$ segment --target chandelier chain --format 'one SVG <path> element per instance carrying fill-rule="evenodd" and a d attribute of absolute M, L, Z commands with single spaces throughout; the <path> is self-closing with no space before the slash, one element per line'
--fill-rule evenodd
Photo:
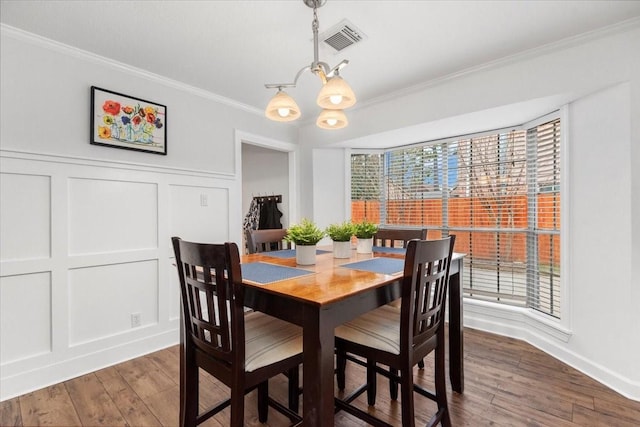
<path fill-rule="evenodd" d="M 313 14 L 312 29 L 315 31 L 317 31 L 319 27 L 319 22 L 317 12 L 317 8 L 314 4 L 313 10 Z"/>

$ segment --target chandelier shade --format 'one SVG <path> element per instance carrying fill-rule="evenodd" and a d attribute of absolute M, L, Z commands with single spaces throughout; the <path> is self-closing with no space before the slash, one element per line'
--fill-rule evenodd
<path fill-rule="evenodd" d="M 275 121 L 286 122 L 294 120 L 301 116 L 300 110 L 294 99 L 285 92 L 280 89 L 269 102 L 265 111 L 265 116 L 270 119 Z"/>
<path fill-rule="evenodd" d="M 348 121 L 346 116 L 343 110 L 331 109 L 323 109 L 318 118 L 316 122 L 317 126 L 324 129 L 338 129 L 346 127 L 348 125 Z"/>
<path fill-rule="evenodd" d="M 292 83 L 282 83 L 264 84 L 267 89 L 278 89 L 277 93 L 269 102 L 265 110 L 265 116 L 272 120 L 282 122 L 292 121 L 301 116 L 300 110 L 294 99 L 284 92 L 283 88 L 295 88 L 300 75 L 308 71 L 318 76 L 323 85 L 317 97 L 317 104 L 323 109 L 315 124 L 324 129 L 339 129 L 347 126 L 348 122 L 346 116 L 342 110 L 353 106 L 356 102 L 356 98 L 352 89 L 338 74 L 341 69 L 348 64 L 348 60 L 342 60 L 339 64 L 332 68 L 326 63 L 318 60 L 318 32 L 319 24 L 317 16 L 317 9 L 325 4 L 326 0 L 302 0 L 306 5 L 313 9 L 313 19 L 312 24 L 314 51 L 314 61 L 309 65 L 304 67 L 298 71 Z"/>
<path fill-rule="evenodd" d="M 356 102 L 356 98 L 354 93 L 350 86 L 339 76 L 339 75 L 335 75 L 334 77 L 330 78 L 320 91 L 317 98 L 317 104 L 324 109 L 337 109 L 341 110 L 353 106 Z"/>

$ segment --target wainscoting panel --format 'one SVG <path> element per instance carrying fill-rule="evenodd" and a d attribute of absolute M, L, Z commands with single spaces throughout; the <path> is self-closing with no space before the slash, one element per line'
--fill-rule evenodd
<path fill-rule="evenodd" d="M 228 229 L 229 219 L 229 188 L 179 185 L 170 185 L 169 190 L 170 222 L 171 236 L 176 236 L 186 240 L 213 243 L 223 243 L 230 240 Z M 175 258 L 172 257 L 169 267 L 169 320 L 178 320 L 180 312 L 180 302 L 179 281 L 175 265 Z"/>
<path fill-rule="evenodd" d="M 169 263 L 168 269 L 169 273 L 168 272 L 170 286 L 169 293 L 169 320 L 178 320 L 180 315 L 180 286 L 179 279 L 175 262 L 175 258 L 172 258 Z"/>
<path fill-rule="evenodd" d="M 74 269 L 69 271 L 69 344 L 72 346 L 129 331 L 134 328 L 143 327 L 158 323 L 158 265 L 157 260 Z M 140 325 L 132 325 L 132 317 L 134 313 L 138 315 Z"/>
<path fill-rule="evenodd" d="M 157 247 L 158 223 L 158 191 L 156 183 L 132 182 L 97 179 L 74 179 L 69 179 L 69 253 L 75 255 L 80 254 L 151 248 Z"/>
<path fill-rule="evenodd" d="M 0 277 L 0 323 L 2 327 L 0 331 L 0 365 L 11 362 L 50 352 L 52 342 L 51 275 L 48 271 L 37 273 Z"/>
<path fill-rule="evenodd" d="M 51 246 L 50 177 L 17 173 L 0 173 L 0 192 L 3 196 L 0 205 L 0 256 L 2 261 L 46 258 L 50 258 Z"/>
<path fill-rule="evenodd" d="M 179 291 L 171 241 L 173 235 L 199 241 L 224 242 L 241 236 L 241 196 L 235 175 L 140 164 L 5 150 L 0 150 L 1 189 L 0 330 L 0 401 L 175 344 L 179 341 Z"/>

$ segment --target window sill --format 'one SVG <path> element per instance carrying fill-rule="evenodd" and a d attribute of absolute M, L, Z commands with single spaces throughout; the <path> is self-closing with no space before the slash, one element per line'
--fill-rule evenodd
<path fill-rule="evenodd" d="M 557 341 L 567 343 L 572 335 L 572 331 L 568 329 L 557 320 L 549 318 L 528 308 L 515 307 L 501 304 L 465 298 L 463 311 L 464 315 L 464 326 L 488 331 L 525 340 L 529 342 L 536 341 L 531 339 L 536 337 L 544 339 L 552 338 Z"/>

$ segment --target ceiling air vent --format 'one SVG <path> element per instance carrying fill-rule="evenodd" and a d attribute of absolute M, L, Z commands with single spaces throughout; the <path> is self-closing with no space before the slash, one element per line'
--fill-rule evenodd
<path fill-rule="evenodd" d="M 339 52 L 353 45 L 366 39 L 366 35 L 363 33 L 349 21 L 343 20 L 335 26 L 324 32 L 318 37 L 337 52 Z"/>

